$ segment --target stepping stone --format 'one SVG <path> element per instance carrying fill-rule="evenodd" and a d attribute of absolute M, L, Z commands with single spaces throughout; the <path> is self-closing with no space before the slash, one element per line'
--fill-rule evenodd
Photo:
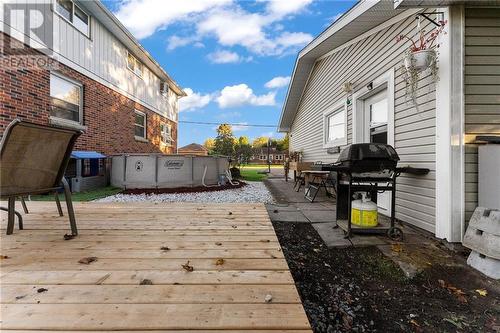
<path fill-rule="evenodd" d="M 313 223 L 312 225 L 318 233 L 327 247 L 332 248 L 339 247 L 343 248 L 344 247 L 349 247 L 353 245 L 351 243 L 348 239 L 344 238 L 344 233 L 342 229 L 338 228 L 334 228 L 337 224 L 334 222 L 328 222 L 324 223 Z"/>

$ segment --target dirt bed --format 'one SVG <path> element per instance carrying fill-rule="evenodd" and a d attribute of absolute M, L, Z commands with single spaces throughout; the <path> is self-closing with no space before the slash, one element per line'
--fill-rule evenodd
<path fill-rule="evenodd" d="M 239 188 L 243 187 L 247 185 L 244 181 L 238 181 L 238 185 L 232 185 L 230 184 L 219 186 L 203 187 L 205 186 L 191 187 L 164 188 L 154 189 L 127 189 L 120 192 L 120 193 L 125 194 L 159 194 L 182 193 L 192 193 L 207 192 L 220 191 Z"/>
<path fill-rule="evenodd" d="M 328 249 L 310 224 L 273 222 L 278 236 L 311 324 L 315 332 L 500 332 L 500 309 L 498 284 L 487 279 L 479 279 L 464 267 L 431 265 L 429 269 L 411 280 L 407 279 L 401 270 L 375 247 L 334 249 Z M 484 290 L 488 294 L 484 296 L 479 295 Z"/>

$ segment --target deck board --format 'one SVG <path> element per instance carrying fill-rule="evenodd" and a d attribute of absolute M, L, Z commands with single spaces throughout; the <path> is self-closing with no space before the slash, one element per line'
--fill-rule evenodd
<path fill-rule="evenodd" d="M 47 333 L 53 331 L 119 331 L 150 332 L 160 330 L 164 332 L 234 332 L 244 330 L 248 332 L 310 332 L 310 327 L 292 278 L 264 206 L 259 204 L 133 203 L 74 203 L 80 235 L 72 240 L 64 240 L 63 235 L 70 232 L 67 217 L 59 217 L 53 202 L 28 202 L 30 214 L 24 214 L 25 230 L 15 230 L 13 235 L 5 236 L 6 215 L 2 213 L 1 236 L 1 255 L 9 257 L 0 261 L 1 297 L 1 330 L 16 332 L 27 330 Z M 88 265 L 77 263 L 81 258 L 93 256 L 99 258 Z M 195 270 L 189 273 L 181 266 L 188 262 Z M 272 302 L 265 303 L 266 295 L 272 295 Z M 153 285 L 140 285 L 147 278 Z M 47 291 L 38 292 L 41 287 Z"/>

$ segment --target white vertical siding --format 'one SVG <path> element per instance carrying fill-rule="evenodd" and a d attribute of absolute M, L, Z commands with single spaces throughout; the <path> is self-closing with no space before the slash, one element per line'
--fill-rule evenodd
<path fill-rule="evenodd" d="M 465 13 L 465 126 L 466 141 L 470 142 L 474 140 L 477 135 L 500 135 L 500 8 L 466 8 Z M 477 145 L 467 143 L 465 153 L 465 219 L 468 221 L 477 205 L 478 192 L 477 177 Z"/>
<path fill-rule="evenodd" d="M 91 17 L 91 28 L 90 39 L 57 14 L 52 12 L 51 6 L 47 6 L 47 0 L 38 0 L 40 4 L 40 9 L 44 11 L 44 15 L 54 15 L 54 32 L 48 30 L 44 33 L 54 33 L 54 49 L 56 58 L 61 57 L 69 61 L 76 70 L 82 69 L 91 73 L 107 83 L 131 95 L 159 113 L 173 120 L 177 120 L 177 110 L 159 93 L 160 79 L 145 66 L 144 69 L 143 78 L 140 78 L 127 68 L 126 60 L 127 48 L 94 17 Z M 22 19 L 13 21 L 13 28 L 22 31 Z"/>
<path fill-rule="evenodd" d="M 431 172 L 425 176 L 414 176 L 402 175 L 399 179 L 396 204 L 396 217 L 402 220 L 434 232 L 435 219 L 435 88 L 430 76 L 422 77 L 419 87 L 418 96 L 419 110 L 407 103 L 405 97 L 405 83 L 399 69 L 407 44 L 395 43 L 396 35 L 413 33 L 416 27 L 414 17 L 410 17 L 318 61 L 315 65 L 303 94 L 296 117 L 292 125 L 290 142 L 292 151 L 303 151 L 304 161 L 336 162 L 337 154 L 328 154 L 322 145 L 323 125 L 322 115 L 327 108 L 348 97 L 342 90 L 343 83 L 348 81 L 353 83 L 355 92 L 391 69 L 395 68 L 395 99 L 394 103 L 395 113 L 395 146 L 401 159 L 400 165 L 429 168 Z M 352 106 L 348 107 L 348 144 L 352 143 Z"/>

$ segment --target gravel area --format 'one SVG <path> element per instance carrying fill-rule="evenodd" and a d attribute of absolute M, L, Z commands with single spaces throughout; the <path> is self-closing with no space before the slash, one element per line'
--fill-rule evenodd
<path fill-rule="evenodd" d="M 246 186 L 239 188 L 219 191 L 203 192 L 179 193 L 145 194 L 122 194 L 122 193 L 110 196 L 97 200 L 97 202 L 141 202 L 145 201 L 158 202 L 188 202 L 211 203 L 273 203 L 274 199 L 263 182 L 247 182 Z"/>

